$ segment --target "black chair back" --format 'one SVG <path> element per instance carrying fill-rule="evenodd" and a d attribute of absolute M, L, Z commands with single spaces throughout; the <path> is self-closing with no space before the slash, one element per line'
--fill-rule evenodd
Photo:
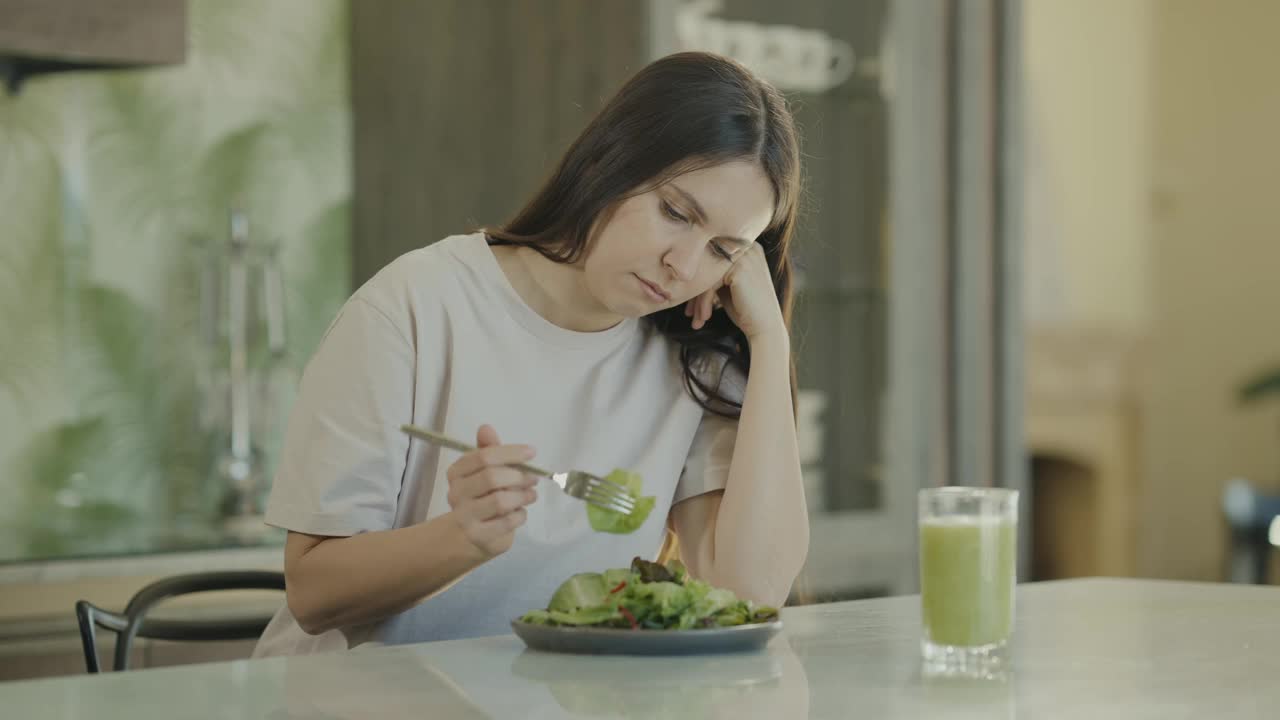
<path fill-rule="evenodd" d="M 187 641 L 239 640 L 259 638 L 272 616 L 206 620 L 147 620 L 145 616 L 150 609 L 163 600 L 177 596 L 219 590 L 285 590 L 284 573 L 273 571 L 220 571 L 179 575 L 159 580 L 146 586 L 133 596 L 122 613 L 108 611 L 83 600 L 77 601 L 75 608 L 88 673 L 100 672 L 96 631 L 99 626 L 118 634 L 112 669 L 119 671 L 128 669 L 130 655 L 135 638 Z"/>

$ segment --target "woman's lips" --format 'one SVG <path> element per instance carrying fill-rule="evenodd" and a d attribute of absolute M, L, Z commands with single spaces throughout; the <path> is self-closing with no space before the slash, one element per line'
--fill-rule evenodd
<path fill-rule="evenodd" d="M 646 280 L 638 275 L 636 276 L 645 293 L 652 302 L 664 304 L 670 301 L 671 297 L 668 293 L 659 286 Z"/>

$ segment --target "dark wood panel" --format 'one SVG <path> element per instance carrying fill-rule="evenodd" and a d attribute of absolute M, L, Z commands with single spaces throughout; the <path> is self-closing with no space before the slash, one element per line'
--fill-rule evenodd
<path fill-rule="evenodd" d="M 795 326 L 800 388 L 822 393 L 828 402 L 821 418 L 824 452 L 821 463 L 826 485 L 825 503 L 832 510 L 872 509 L 882 503 L 880 413 L 885 385 L 885 294 L 887 174 L 887 109 L 874 75 L 854 75 L 842 85 L 821 93 L 788 92 L 802 137 L 806 178 L 806 196 L 796 240 L 797 264 L 805 279 L 798 299 Z M 878 57 L 887 5 L 884 0 L 794 0 L 785 4 L 764 0 L 727 0 L 719 17 L 769 24 L 791 25 L 822 32 L 850 43 L 857 58 Z"/>
<path fill-rule="evenodd" d="M 352 88 L 354 144 L 353 281 L 357 286 L 398 255 L 481 224 L 498 224 L 508 219 L 546 177 L 555 161 L 603 102 L 646 61 L 646 3 L 563 0 L 524 2 L 516 0 L 381 0 L 352 3 Z"/>

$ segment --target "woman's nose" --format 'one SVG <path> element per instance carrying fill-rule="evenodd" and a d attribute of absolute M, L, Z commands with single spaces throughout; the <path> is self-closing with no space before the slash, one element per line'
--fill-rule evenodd
<path fill-rule="evenodd" d="M 682 281 L 688 281 L 696 275 L 700 258 L 699 245 L 693 242 L 681 241 L 673 245 L 664 256 L 663 262 L 675 279 Z"/>

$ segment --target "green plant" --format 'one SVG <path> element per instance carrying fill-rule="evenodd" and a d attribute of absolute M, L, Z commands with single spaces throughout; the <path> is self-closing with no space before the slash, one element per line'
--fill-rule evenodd
<path fill-rule="evenodd" d="M 1255 376 L 1239 387 L 1238 398 L 1242 403 L 1251 403 L 1268 398 L 1274 395 L 1280 394 L 1280 368 L 1274 368 Z"/>
<path fill-rule="evenodd" d="M 349 291 L 349 119 L 346 74 L 346 0 L 192 0 L 190 14 L 192 53 L 182 66 L 143 72 L 72 74 L 31 83 L 20 96 L 0 97 L 0 346 L 0 561 L 164 549 L 176 541 L 157 541 L 176 513 L 197 524 L 216 515 L 219 486 L 210 480 L 218 446 L 214 431 L 201 428 L 198 367 L 208 354 L 200 336 L 200 274 L 207 260 L 187 239 L 197 237 L 216 244 L 225 240 L 228 204 L 244 202 L 258 239 L 279 243 L 284 272 L 290 370 L 296 375 Z M 280 438 L 263 439 L 269 469 Z"/>

